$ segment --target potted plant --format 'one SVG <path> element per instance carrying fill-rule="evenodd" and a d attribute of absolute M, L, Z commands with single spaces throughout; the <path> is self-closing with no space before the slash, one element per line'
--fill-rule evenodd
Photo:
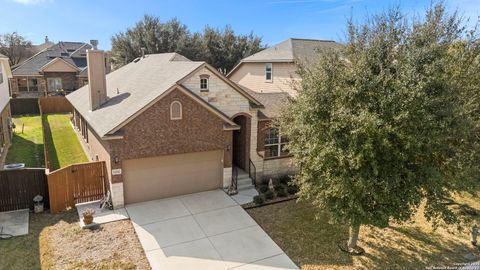
<path fill-rule="evenodd" d="M 84 210 L 82 214 L 83 216 L 83 221 L 85 225 L 88 225 L 93 223 L 93 215 L 95 214 L 95 210 L 91 208 L 88 208 Z"/>

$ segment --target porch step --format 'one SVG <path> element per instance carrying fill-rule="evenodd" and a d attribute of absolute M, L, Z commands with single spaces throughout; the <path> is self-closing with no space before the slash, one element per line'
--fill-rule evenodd
<path fill-rule="evenodd" d="M 245 179 L 239 180 L 237 182 L 237 190 L 244 190 L 248 189 L 255 188 L 253 184 L 252 185 L 252 180 L 249 178 Z"/>

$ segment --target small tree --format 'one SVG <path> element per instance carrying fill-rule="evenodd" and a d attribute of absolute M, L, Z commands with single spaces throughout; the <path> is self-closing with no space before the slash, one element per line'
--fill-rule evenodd
<path fill-rule="evenodd" d="M 9 57 L 9 62 L 11 66 L 18 64 L 21 60 L 31 56 L 33 53 L 31 49 L 32 47 L 32 43 L 16 32 L 6 33 L 0 36 L 0 53 L 8 57 Z"/>
<path fill-rule="evenodd" d="M 409 220 L 421 204 L 425 203 L 425 217 L 436 225 L 442 220 L 447 223 L 457 222 L 457 218 L 443 201 L 453 192 L 471 190 L 474 180 L 479 180 L 480 88 L 480 43 L 475 31 L 465 32 L 458 15 L 445 13 L 444 4 L 438 4 L 427 10 L 425 19 L 409 22 L 398 8 L 373 17 L 361 26 L 349 21 L 347 42 L 343 51 L 329 51 L 320 54 L 317 65 L 310 70 L 303 68 L 299 71 L 302 78 L 297 96 L 292 99 L 279 122 L 281 130 L 290 140 L 289 149 L 300 172 L 295 180 L 300 188 L 299 197 L 312 201 L 320 210 L 327 210 L 333 222 L 350 226 L 348 249 L 352 252 L 356 250 L 361 225 L 367 224 L 379 227 L 387 227 L 390 221 L 403 222 Z"/>

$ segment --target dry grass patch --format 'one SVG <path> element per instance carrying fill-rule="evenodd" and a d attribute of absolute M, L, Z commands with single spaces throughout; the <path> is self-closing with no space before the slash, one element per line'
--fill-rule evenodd
<path fill-rule="evenodd" d="M 473 260 L 480 260 L 480 250 L 471 246 L 468 232 L 459 233 L 453 230 L 439 229 L 434 232 L 430 226 L 419 214 L 413 224 L 393 225 L 389 228 L 381 229 L 369 226 L 362 226 L 359 243 L 366 251 L 365 256 L 353 257 L 339 251 L 336 245 L 337 241 L 348 237 L 348 227 L 328 224 L 326 215 L 319 214 L 317 220 L 315 217 L 316 211 L 311 205 L 305 202 L 298 203 L 293 201 L 273 205 L 247 210 L 249 213 L 272 238 L 300 268 L 309 270 L 318 269 L 424 269 L 428 266 L 454 265 L 456 263 L 472 262 L 472 258 L 464 257 L 468 254 L 476 256 Z M 480 210 L 480 202 L 478 198 L 469 206 Z"/>
<path fill-rule="evenodd" d="M 0 241 L 0 269 L 131 269 L 151 269 L 130 221 L 126 220 L 102 225 L 99 230 L 93 231 L 80 229 L 78 222 L 78 216 L 76 209 L 58 214 L 45 213 L 39 214 L 30 213 L 29 234 L 25 236 L 17 237 L 8 240 Z"/>
<path fill-rule="evenodd" d="M 99 229 L 93 231 L 81 229 L 78 224 L 78 218 L 76 211 L 72 211 L 67 219 L 61 220 L 55 224 L 44 229 L 40 235 L 40 247 L 42 268 L 51 269 L 150 269 L 149 265 L 142 248 L 137 238 L 130 220 L 119 221 L 101 225 Z"/>

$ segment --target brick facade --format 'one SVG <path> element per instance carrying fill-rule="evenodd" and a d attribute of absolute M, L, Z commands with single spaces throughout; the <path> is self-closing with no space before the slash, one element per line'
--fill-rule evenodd
<path fill-rule="evenodd" d="M 108 162 L 109 175 L 112 169 L 120 169 L 122 160 L 196 152 L 219 150 L 225 150 L 224 167 L 230 167 L 232 163 L 231 151 L 232 137 L 232 131 L 223 131 L 224 122 L 217 116 L 180 91 L 176 89 L 142 113 L 120 130 L 124 139 L 102 140 L 88 126 L 88 148 L 92 150 L 90 154 L 92 159 L 97 157 Z M 182 120 L 170 120 L 170 103 L 176 100 L 182 102 Z M 123 181 L 121 175 L 111 177 L 112 183 L 119 183 Z M 75 125 L 81 129 L 81 116 L 75 114 Z M 114 163 L 117 157 L 119 163 Z"/>

